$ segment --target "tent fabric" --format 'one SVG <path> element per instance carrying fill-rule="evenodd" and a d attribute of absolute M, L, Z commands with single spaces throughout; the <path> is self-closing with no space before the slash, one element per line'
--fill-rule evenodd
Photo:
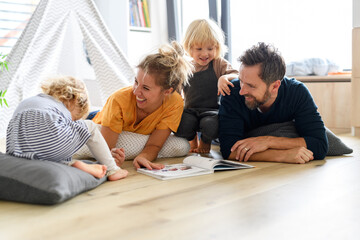
<path fill-rule="evenodd" d="M 0 73 L 0 90 L 7 90 L 5 97 L 9 107 L 0 107 L 0 137 L 5 137 L 7 125 L 17 105 L 24 99 L 40 92 L 39 83 L 46 78 L 55 75 L 70 75 L 84 80 L 93 78 L 97 83 L 102 105 L 115 89 L 130 85 L 135 76 L 133 69 L 106 27 L 93 1 L 89 0 L 61 0 L 42 0 L 39 4 L 23 32 L 7 58 L 8 70 Z M 91 66 L 87 60 L 88 56 Z"/>

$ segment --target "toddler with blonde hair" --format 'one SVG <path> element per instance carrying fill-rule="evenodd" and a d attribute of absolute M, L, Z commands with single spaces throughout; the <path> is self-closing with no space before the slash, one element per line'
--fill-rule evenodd
<path fill-rule="evenodd" d="M 189 85 L 184 87 L 184 96 L 185 104 L 180 125 L 175 136 L 183 137 L 190 141 L 190 152 L 203 153 L 209 153 L 211 148 L 211 141 L 218 137 L 218 122 L 219 94 L 223 95 L 230 94 L 230 87 L 234 85 L 229 81 L 238 77 L 238 71 L 232 68 L 231 64 L 223 58 L 227 51 L 227 47 L 224 43 L 224 34 L 219 26 L 214 21 L 207 19 L 199 19 L 192 22 L 187 29 L 183 42 L 184 48 L 191 57 L 195 68 L 194 74 L 189 80 Z M 197 136 L 197 132 L 201 133 L 200 141 Z"/>
<path fill-rule="evenodd" d="M 51 161 L 66 164 L 86 172 L 98 178 L 102 178 L 106 175 L 110 181 L 122 179 L 126 177 L 128 172 L 120 168 L 116 163 L 104 139 L 95 124 L 91 121 L 80 119 L 88 113 L 89 105 L 88 94 L 84 83 L 78 79 L 68 76 L 50 78 L 41 83 L 42 93 L 26 99 L 19 104 L 15 111 L 7 129 L 6 148 L 7 153 L 14 156 L 35 160 L 40 160 Z M 87 164 L 81 161 L 71 159 L 75 152 L 86 144 L 95 157 L 102 164 Z"/>

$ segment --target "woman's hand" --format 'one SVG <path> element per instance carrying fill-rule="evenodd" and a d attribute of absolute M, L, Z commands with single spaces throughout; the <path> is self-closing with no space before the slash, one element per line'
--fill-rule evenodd
<path fill-rule="evenodd" d="M 144 148 L 140 154 L 134 159 L 133 164 L 136 169 L 137 169 L 141 167 L 145 167 L 150 170 L 155 169 L 160 169 L 164 168 L 164 164 L 157 164 L 150 161 L 156 160 L 157 157 L 163 145 L 167 139 L 171 132 L 171 130 L 169 129 L 156 129 L 151 133 L 149 138 Z"/>
<path fill-rule="evenodd" d="M 163 164 L 155 163 L 152 162 L 143 157 L 139 156 L 138 156 L 133 160 L 133 164 L 136 169 L 141 168 L 139 167 L 144 167 L 150 170 L 155 169 L 159 169 L 157 170 L 164 168 L 164 166 Z"/>
<path fill-rule="evenodd" d="M 125 153 L 123 148 L 112 148 L 111 151 L 111 153 L 117 165 L 118 166 L 120 167 L 123 163 L 125 160 Z"/>

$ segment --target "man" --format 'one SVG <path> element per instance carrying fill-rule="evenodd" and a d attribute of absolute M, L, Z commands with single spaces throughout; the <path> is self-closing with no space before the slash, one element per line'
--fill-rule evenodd
<path fill-rule="evenodd" d="M 241 64 L 240 68 L 239 79 L 231 81 L 234 85 L 230 95 L 222 97 L 219 112 L 219 136 L 221 151 L 224 159 L 235 159 L 241 161 L 265 161 L 295 163 L 305 163 L 315 159 L 323 159 L 328 151 L 328 142 L 324 124 L 318 112 L 312 97 L 306 86 L 297 80 L 284 77 L 285 73 L 285 63 L 282 57 L 275 48 L 264 43 L 260 43 L 246 51 L 239 59 Z M 262 136 L 245 138 L 248 132 L 261 126 L 287 122 L 293 121 L 299 137 L 292 138 L 286 137 Z"/>

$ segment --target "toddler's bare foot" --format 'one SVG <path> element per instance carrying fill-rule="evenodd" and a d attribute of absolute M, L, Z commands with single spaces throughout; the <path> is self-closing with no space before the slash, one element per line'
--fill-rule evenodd
<path fill-rule="evenodd" d="M 200 142 L 198 149 L 197 147 L 197 152 L 200 153 L 209 153 L 211 148 L 211 143 L 204 143 L 201 139 Z"/>
<path fill-rule="evenodd" d="M 81 161 L 75 161 L 75 162 L 72 166 L 77 168 L 88 173 L 97 178 L 101 178 L 105 176 L 107 168 L 105 165 L 95 164 L 87 164 Z"/>
<path fill-rule="evenodd" d="M 188 152 L 193 153 L 197 153 L 198 147 L 198 141 L 197 134 L 194 139 L 190 141 L 189 140 L 190 146 L 190 151 Z"/>
<path fill-rule="evenodd" d="M 119 180 L 124 178 L 128 175 L 128 171 L 123 169 L 119 169 L 118 171 L 113 174 L 109 176 L 108 175 L 108 180 L 110 181 L 114 181 Z"/>

